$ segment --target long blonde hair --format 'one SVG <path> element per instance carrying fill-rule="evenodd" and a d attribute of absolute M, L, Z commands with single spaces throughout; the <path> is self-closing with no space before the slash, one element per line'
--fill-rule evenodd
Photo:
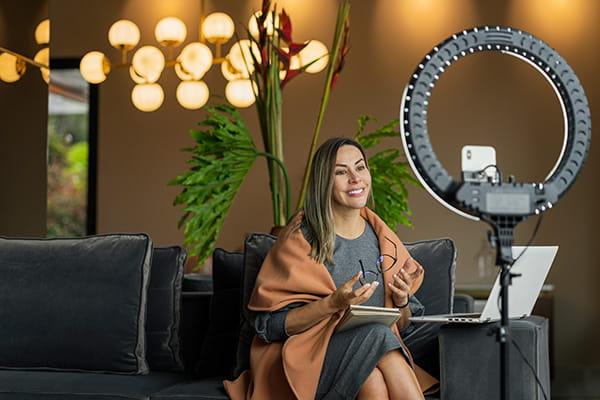
<path fill-rule="evenodd" d="M 323 143 L 315 153 L 309 176 L 306 196 L 304 204 L 304 217 L 308 231 L 308 238 L 311 244 L 311 257 L 321 263 L 333 263 L 333 253 L 335 241 L 335 227 L 332 203 L 332 197 L 335 168 L 338 150 L 345 145 L 350 145 L 359 149 L 368 168 L 367 158 L 361 145 L 357 142 L 348 138 L 339 137 L 330 139 Z M 369 191 L 368 205 L 373 206 L 372 191 Z"/>

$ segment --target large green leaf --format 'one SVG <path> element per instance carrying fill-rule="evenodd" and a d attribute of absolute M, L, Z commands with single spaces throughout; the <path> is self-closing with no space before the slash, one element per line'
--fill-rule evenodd
<path fill-rule="evenodd" d="M 207 114 L 205 120 L 198 124 L 202 129 L 189 131 L 197 145 L 183 150 L 190 153 L 189 170 L 177 176 L 168 184 L 182 186 L 182 191 L 175 198 L 174 205 L 182 206 L 184 214 L 179 222 L 179 227 L 184 226 L 184 245 L 188 247 L 190 256 L 198 256 L 198 266 L 202 265 L 212 252 L 226 216 L 240 187 L 254 162 L 259 154 L 249 131 L 235 108 L 225 104 L 218 104 L 206 108 Z"/>
<path fill-rule="evenodd" d="M 394 228 L 399 225 L 413 226 L 410 217 L 412 213 L 408 205 L 408 196 L 407 183 L 420 187 L 420 183 L 411 174 L 409 165 L 400 150 L 393 148 L 388 148 L 374 154 L 368 158 L 369 166 L 371 171 L 373 194 L 375 205 L 374 210 L 390 227 Z M 386 138 L 396 138 L 400 137 L 398 118 L 369 133 L 365 133 L 365 128 L 369 121 L 377 121 L 371 116 L 361 116 L 358 120 L 359 128 L 354 138 L 367 150 L 378 145 Z"/>

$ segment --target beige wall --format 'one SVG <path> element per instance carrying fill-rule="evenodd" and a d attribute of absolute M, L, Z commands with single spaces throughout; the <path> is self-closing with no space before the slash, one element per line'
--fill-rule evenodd
<path fill-rule="evenodd" d="M 452 0 L 355 0 L 352 7 L 351 48 L 343 74 L 332 96 L 321 139 L 355 133 L 357 116 L 370 114 L 385 122 L 397 117 L 402 89 L 421 58 L 438 42 L 459 30 L 486 24 L 509 25 L 533 33 L 558 50 L 580 77 L 596 120 L 593 106 L 600 101 L 600 80 L 596 76 L 600 62 L 600 3 L 594 0 L 553 1 L 547 0 Z M 460 147 L 465 144 L 494 144 L 503 174 L 514 174 L 518 181 L 543 181 L 560 151 L 562 123 L 558 103 L 545 80 L 514 58 L 486 53 L 461 60 L 444 74 L 433 94 L 429 119 L 431 140 L 438 157 L 451 173 L 458 177 Z M 166 184 L 186 168 L 185 155 L 180 149 L 193 144 L 187 132 L 202 120 L 202 112 L 182 110 L 174 100 L 176 77 L 170 69 L 161 79 L 167 99 L 160 110 L 149 114 L 136 111 L 128 99 L 132 85 L 125 70 L 114 70 L 100 89 L 98 208 L 98 228 L 100 232 L 147 231 L 158 245 L 182 243 L 183 235 L 176 225 L 181 213 L 170 204 L 179 190 Z M 594 342 L 600 323 L 589 315 L 599 315 L 600 296 L 596 286 L 600 276 L 595 246 L 599 244 L 593 231 L 600 218 L 593 204 L 598 195 L 599 161 L 593 147 L 582 173 L 570 192 L 545 217 L 535 244 L 559 244 L 561 248 L 548 281 L 556 286 L 554 327 L 557 365 L 600 366 L 600 352 Z M 199 10 L 198 0 L 104 0 L 100 1 L 50 0 L 53 57 L 79 57 L 89 50 L 99 49 L 118 61 L 118 53 L 107 43 L 106 34 L 111 23 L 120 18 L 134 19 L 142 31 L 142 43 L 153 43 L 153 26 L 160 17 L 171 14 L 182 18 L 190 31 L 189 40 L 194 39 Z M 477 283 L 476 257 L 488 226 L 470 221 L 449 212 L 421 189 L 412 188 L 409 194 L 415 228 L 399 227 L 400 236 L 407 241 L 446 236 L 454 238 L 459 249 L 457 279 L 458 283 Z M 325 76 L 299 76 L 284 91 L 286 157 L 296 194 L 299 186 Z M 232 251 L 241 249 L 244 234 L 253 231 L 268 231 L 272 226 L 265 164 L 259 159 L 238 195 L 217 244 Z M 334 0 L 281 1 L 292 17 L 296 40 L 316 38 L 330 44 L 336 8 Z M 226 11 L 238 21 L 247 21 L 250 11 L 260 6 L 259 0 L 208 0 L 207 9 Z M 11 204 L 11 214 L 34 215 L 31 227 L 40 223 L 39 211 L 24 201 L 21 208 Z M 213 93 L 222 95 L 224 83 L 216 67 L 206 76 Z M 40 197 L 30 186 L 44 187 L 39 179 L 17 187 L 21 198 Z M 526 222 L 517 230 L 517 242 L 523 243 L 532 232 L 534 220 Z M 252 107 L 242 112 L 260 144 Z M 39 151 L 27 157 L 33 164 L 42 162 Z M 11 150 L 1 146 L 2 158 L 12 157 Z M 18 230 L 7 229 L 4 234 L 19 234 Z M 399 140 L 387 144 L 400 147 Z"/>
<path fill-rule="evenodd" d="M 41 236 L 46 235 L 46 169 L 46 140 L 47 86 L 41 77 L 38 69 L 28 66 L 26 73 L 17 83 L 0 82 L 0 235 Z M 33 32 L 36 25 L 48 15 L 47 0 L 31 0 L 27 9 L 10 0 L 0 0 L 0 46 L 4 47 L 32 58 L 41 47 L 35 43 Z"/>

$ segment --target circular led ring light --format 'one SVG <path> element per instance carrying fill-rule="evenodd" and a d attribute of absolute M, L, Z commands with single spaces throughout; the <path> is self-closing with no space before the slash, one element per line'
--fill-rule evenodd
<path fill-rule="evenodd" d="M 418 178 L 433 197 L 458 214 L 477 220 L 483 214 L 509 215 L 516 214 L 523 216 L 537 214 L 551 207 L 573 184 L 582 167 L 589 150 L 591 135 L 591 123 L 588 102 L 581 84 L 572 69 L 558 53 L 544 42 L 530 34 L 509 27 L 487 26 L 463 31 L 453 35 L 432 49 L 419 64 L 403 93 L 400 116 L 403 145 L 410 164 Z M 560 157 L 543 183 L 522 184 L 514 183 L 478 183 L 476 190 L 471 182 L 458 182 L 442 167 L 433 150 L 428 136 L 427 121 L 428 102 L 436 82 L 447 68 L 462 57 L 482 51 L 497 51 L 514 56 L 534 66 L 551 84 L 561 104 L 564 122 L 564 139 Z M 482 198 L 471 195 L 479 190 L 488 191 L 495 194 L 501 192 L 504 196 L 497 204 L 528 198 L 530 206 L 511 209 L 482 204 Z M 527 196 L 516 197 L 520 193 Z"/>

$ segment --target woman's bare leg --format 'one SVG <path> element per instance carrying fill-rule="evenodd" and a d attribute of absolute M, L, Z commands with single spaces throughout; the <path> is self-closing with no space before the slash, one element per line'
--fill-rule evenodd
<path fill-rule="evenodd" d="M 357 396 L 357 400 L 389 400 L 390 398 L 387 389 L 386 382 L 382 373 L 376 366 L 370 375 L 363 384 Z"/>
<path fill-rule="evenodd" d="M 399 350 L 392 350 L 382 357 L 377 366 L 384 378 L 390 400 L 424 400 L 424 396 L 420 388 L 415 373 Z"/>

